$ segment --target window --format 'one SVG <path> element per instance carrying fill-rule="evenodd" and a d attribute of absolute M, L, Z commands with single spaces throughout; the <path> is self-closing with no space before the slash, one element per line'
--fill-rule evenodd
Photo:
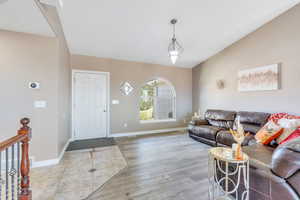
<path fill-rule="evenodd" d="M 175 112 L 176 105 L 176 101 L 175 103 L 176 97 L 175 90 L 171 83 L 165 80 L 161 79 L 156 79 L 149 81 L 141 88 L 140 95 L 141 96 L 140 101 L 140 119 L 141 123 L 156 122 L 176 121 L 176 110 Z"/>

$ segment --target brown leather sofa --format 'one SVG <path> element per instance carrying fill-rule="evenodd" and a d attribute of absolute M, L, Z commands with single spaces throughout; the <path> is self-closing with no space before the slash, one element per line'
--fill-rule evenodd
<path fill-rule="evenodd" d="M 239 117 L 241 123 L 246 131 L 252 134 L 245 140 L 243 150 L 250 156 L 250 200 L 300 200 L 300 139 L 296 139 L 275 148 L 273 147 L 263 145 L 255 143 L 254 135 L 266 122 L 269 116 L 267 113 L 249 112 L 239 112 L 219 110 L 208 110 L 205 114 L 205 120 L 197 120 L 190 123 L 188 128 L 189 136 L 198 141 L 214 146 L 230 146 L 234 141 L 227 128 L 234 128 L 234 121 Z"/>
<path fill-rule="evenodd" d="M 266 123 L 268 118 L 269 118 L 270 114 L 266 113 L 254 112 L 240 112 L 220 110 L 208 110 L 205 114 L 204 119 L 200 120 L 193 121 L 188 125 L 188 130 L 190 137 L 201 142 L 214 146 L 231 146 L 235 142 L 232 136 L 229 131 L 229 128 L 233 128 L 235 120 L 239 119 L 244 128 L 246 132 L 250 132 L 252 135 L 247 136 L 242 145 L 244 146 L 248 145 L 254 140 L 254 136 L 257 131 Z"/>
<path fill-rule="evenodd" d="M 250 159 L 250 200 L 300 200 L 300 138 L 286 143 L 275 148 L 259 144 L 254 144 L 243 148 L 243 151 L 249 155 Z"/>

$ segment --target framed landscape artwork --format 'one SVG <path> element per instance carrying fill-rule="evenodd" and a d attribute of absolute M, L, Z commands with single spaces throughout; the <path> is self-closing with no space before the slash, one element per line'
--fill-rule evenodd
<path fill-rule="evenodd" d="M 238 74 L 238 90 L 242 92 L 247 91 L 259 91 L 278 90 L 279 88 L 279 64 L 274 64 L 272 65 L 271 65 L 260 67 L 250 69 L 240 70 Z"/>

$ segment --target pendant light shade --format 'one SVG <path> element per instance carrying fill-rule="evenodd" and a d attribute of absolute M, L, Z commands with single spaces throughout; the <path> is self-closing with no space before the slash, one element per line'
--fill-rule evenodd
<path fill-rule="evenodd" d="M 178 59 L 179 56 L 183 53 L 183 49 L 181 45 L 178 42 L 175 35 L 175 25 L 177 22 L 177 20 L 172 18 L 171 23 L 173 26 L 173 36 L 171 40 L 171 43 L 169 44 L 168 51 L 170 59 L 173 65 L 174 64 L 175 64 Z"/>

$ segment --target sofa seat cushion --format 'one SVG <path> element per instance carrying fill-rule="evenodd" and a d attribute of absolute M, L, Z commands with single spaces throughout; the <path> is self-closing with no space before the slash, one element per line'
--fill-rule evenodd
<path fill-rule="evenodd" d="M 250 189 L 256 191 L 260 192 L 259 193 L 269 197 L 271 192 L 271 188 L 270 184 L 271 180 L 272 180 L 279 183 L 283 181 L 271 172 L 271 166 L 272 154 L 274 150 L 273 148 L 264 145 L 258 144 L 254 144 L 252 145 L 243 147 L 243 152 L 244 152 L 249 156 L 250 160 Z"/>
<path fill-rule="evenodd" d="M 287 180 L 298 193 L 300 193 L 300 171 L 299 171 L 296 173 Z"/>
<path fill-rule="evenodd" d="M 274 148 L 260 144 L 254 144 L 250 146 L 243 147 L 243 152 L 244 152 L 249 156 L 250 160 L 250 165 L 255 168 L 259 168 L 261 169 L 263 168 L 269 170 L 271 169 L 272 157 L 272 153 L 273 155 Z"/>
<path fill-rule="evenodd" d="M 221 130 L 222 129 L 217 127 L 206 125 L 203 125 L 199 126 L 194 126 L 192 130 L 193 134 L 203 138 L 215 141 L 216 136 L 217 132 Z"/>
<path fill-rule="evenodd" d="M 229 131 L 225 130 L 222 130 L 218 132 L 216 138 L 217 143 L 220 144 L 230 146 L 232 146 L 233 143 L 237 143 L 236 142 L 233 137 L 231 133 Z M 244 142 L 243 141 L 242 146 L 245 146 L 249 144 L 249 141 L 253 140 L 254 136 L 252 135 L 248 135 L 250 136 L 246 136 Z"/>

